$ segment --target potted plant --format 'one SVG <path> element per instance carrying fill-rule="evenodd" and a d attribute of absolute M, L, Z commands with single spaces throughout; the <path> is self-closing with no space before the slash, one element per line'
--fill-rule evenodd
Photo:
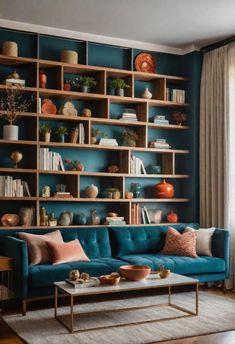
<path fill-rule="evenodd" d="M 111 84 L 114 89 L 115 89 L 117 97 L 118 96 L 124 96 L 125 91 L 124 91 L 125 89 L 131 87 L 127 84 L 126 84 L 125 80 L 118 78 L 114 79 L 113 79 Z"/>
<path fill-rule="evenodd" d="M 2 116 L 9 124 L 3 126 L 3 139 L 8 140 L 18 140 L 19 126 L 15 125 L 17 121 L 21 116 L 23 112 L 26 112 L 34 100 L 33 96 L 29 99 L 23 99 L 23 91 L 21 86 L 11 86 L 6 88 L 6 96 L 0 100 L 0 117 Z"/>
<path fill-rule="evenodd" d="M 139 138 L 137 133 L 132 129 L 125 129 L 123 133 L 122 134 L 122 145 L 125 146 L 135 147 L 136 146 L 136 142 Z"/>
<path fill-rule="evenodd" d="M 60 142 L 64 143 L 65 141 L 65 135 L 68 135 L 68 131 L 66 127 L 62 126 L 60 126 L 56 132 L 57 137 L 58 135 L 59 141 Z"/>
<path fill-rule="evenodd" d="M 45 125 L 41 125 L 39 131 L 40 134 L 43 141 L 48 142 L 50 142 L 51 133 L 51 129 L 46 123 Z"/>
<path fill-rule="evenodd" d="M 72 87 L 75 87 L 76 89 L 80 88 L 82 92 L 87 93 L 89 92 L 92 87 L 96 86 L 96 81 L 94 77 L 84 76 L 78 78 L 70 82 Z"/>
<path fill-rule="evenodd" d="M 97 141 L 97 137 L 100 136 L 105 136 L 103 132 L 98 128 L 92 127 L 91 130 L 91 144 L 95 144 Z"/>
<path fill-rule="evenodd" d="M 76 171 L 83 172 L 84 170 L 84 166 L 80 160 L 76 160 L 75 158 L 75 160 L 65 159 L 66 160 L 62 160 L 67 164 L 67 170 L 70 171 Z"/>

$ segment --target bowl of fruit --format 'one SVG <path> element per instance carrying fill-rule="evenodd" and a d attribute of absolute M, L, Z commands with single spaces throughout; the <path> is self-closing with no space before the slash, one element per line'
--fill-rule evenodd
<path fill-rule="evenodd" d="M 102 285 L 107 285 L 111 286 L 118 285 L 120 281 L 121 277 L 119 274 L 119 273 L 114 272 L 108 275 L 103 275 L 99 277 L 100 283 Z"/>

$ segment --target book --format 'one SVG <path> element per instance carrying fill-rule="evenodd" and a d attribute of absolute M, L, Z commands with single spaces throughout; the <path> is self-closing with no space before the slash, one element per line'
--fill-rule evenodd
<path fill-rule="evenodd" d="M 7 78 L 4 83 L 7 87 L 8 86 L 20 85 L 24 87 L 25 85 L 25 80 L 23 79 Z"/>
<path fill-rule="evenodd" d="M 146 221 L 146 217 L 145 212 L 143 207 L 141 207 L 141 217 L 142 221 L 140 221 L 144 224 L 148 223 Z"/>
<path fill-rule="evenodd" d="M 146 219 L 148 224 L 151 224 L 151 222 L 149 214 L 147 209 L 145 205 L 144 207 L 143 207 Z"/>
<path fill-rule="evenodd" d="M 98 286 L 100 283 L 99 279 L 95 277 L 91 277 L 89 280 L 83 283 L 82 283 L 79 281 L 72 281 L 68 279 L 67 279 L 64 281 L 75 288 L 84 288 Z"/>

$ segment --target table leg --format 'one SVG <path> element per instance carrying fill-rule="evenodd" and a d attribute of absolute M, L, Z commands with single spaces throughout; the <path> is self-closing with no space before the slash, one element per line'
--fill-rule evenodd
<path fill-rule="evenodd" d="M 73 333 L 74 323 L 74 312 L 73 314 L 74 299 L 72 295 L 71 294 L 71 298 L 70 302 L 71 300 L 70 307 L 70 326 L 71 324 L 70 329 L 70 333 Z"/>
<path fill-rule="evenodd" d="M 54 310 L 54 314 L 55 318 L 57 318 L 57 314 L 58 302 L 58 288 L 59 287 L 55 286 L 55 305 L 53 306 L 55 306 Z"/>
<path fill-rule="evenodd" d="M 168 305 L 172 304 L 171 303 L 171 286 L 169 286 L 168 289 Z"/>
<path fill-rule="evenodd" d="M 198 315 L 199 311 L 199 283 L 196 283 L 196 315 Z"/>
<path fill-rule="evenodd" d="M 2 301 L 3 297 L 3 290 L 4 276 L 4 271 L 2 271 L 1 276 L 1 294 L 0 298 Z"/>

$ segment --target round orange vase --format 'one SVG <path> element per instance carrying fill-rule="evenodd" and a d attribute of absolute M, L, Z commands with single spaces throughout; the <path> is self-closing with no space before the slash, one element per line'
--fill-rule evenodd
<path fill-rule="evenodd" d="M 167 221 L 171 223 L 177 223 L 178 221 L 178 215 L 172 211 L 170 211 L 167 215 Z"/>
<path fill-rule="evenodd" d="M 40 70 L 39 80 L 39 84 L 40 88 L 46 88 L 47 80 L 47 76 L 44 70 Z"/>
<path fill-rule="evenodd" d="M 154 186 L 154 197 L 159 198 L 173 198 L 174 194 L 174 187 L 173 185 L 168 183 L 163 179 L 162 181 Z"/>

